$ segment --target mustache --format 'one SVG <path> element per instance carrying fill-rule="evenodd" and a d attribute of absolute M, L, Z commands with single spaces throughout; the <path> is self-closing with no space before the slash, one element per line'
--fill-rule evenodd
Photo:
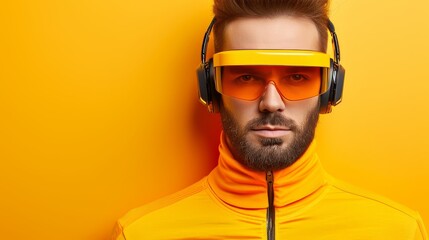
<path fill-rule="evenodd" d="M 251 129 L 265 125 L 269 125 L 282 126 L 286 127 L 293 131 L 297 130 L 298 126 L 295 121 L 289 118 L 287 118 L 283 116 L 279 113 L 275 112 L 276 113 L 265 113 L 261 116 L 252 120 L 246 124 L 245 129 L 248 131 L 252 130 Z"/>

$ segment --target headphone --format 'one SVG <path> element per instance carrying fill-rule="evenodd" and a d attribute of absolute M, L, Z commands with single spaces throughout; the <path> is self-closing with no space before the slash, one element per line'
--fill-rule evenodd
<path fill-rule="evenodd" d="M 328 82 L 328 90 L 324 93 L 320 95 L 320 100 L 319 113 L 323 114 L 332 112 L 332 106 L 335 106 L 341 102 L 345 75 L 345 68 L 340 63 L 340 50 L 337 36 L 335 32 L 335 28 L 332 22 L 329 19 L 327 27 L 331 35 L 334 54 L 334 58 L 330 60 L 330 64 Z M 214 74 L 213 59 L 206 60 L 207 46 L 209 41 L 209 37 L 216 20 L 217 19 L 213 18 L 204 36 L 201 53 L 201 63 L 197 69 L 197 76 L 200 102 L 205 105 L 210 113 L 214 113 L 219 111 L 219 101 L 220 97 L 215 88 Z"/>

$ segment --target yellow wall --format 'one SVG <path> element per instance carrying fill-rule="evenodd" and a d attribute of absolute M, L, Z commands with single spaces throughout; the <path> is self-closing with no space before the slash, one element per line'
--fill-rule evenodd
<path fill-rule="evenodd" d="M 211 0 L 136 1 L 110 1 L 92 0 L 78 1 L 29 0 L 2 2 L 0 9 L 0 190 L 1 239 L 108 239 L 115 220 L 130 209 L 186 186 L 205 175 L 215 163 L 219 128 L 219 116 L 209 115 L 197 101 L 195 69 L 198 63 L 202 35 L 211 17 Z M 383 194 L 418 210 L 429 225 L 428 189 L 429 171 L 428 113 L 429 77 L 427 57 L 429 53 L 429 2 L 425 0 L 403 1 L 338 0 L 333 2 L 331 14 L 340 38 L 343 63 L 347 70 L 344 102 L 331 114 L 322 117 L 317 135 L 321 157 L 328 171 L 345 180 Z"/>

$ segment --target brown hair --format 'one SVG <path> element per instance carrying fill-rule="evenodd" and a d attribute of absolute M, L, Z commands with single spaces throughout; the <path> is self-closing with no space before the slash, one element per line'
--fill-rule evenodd
<path fill-rule="evenodd" d="M 319 33 L 321 51 L 326 51 L 328 35 L 327 31 L 329 3 L 328 0 L 214 0 L 213 12 L 214 12 L 216 20 L 214 27 L 215 51 L 218 52 L 222 50 L 223 40 L 223 35 L 225 27 L 228 23 L 238 18 L 245 17 L 275 17 L 281 15 L 286 15 L 304 17 L 311 19 L 315 24 Z"/>

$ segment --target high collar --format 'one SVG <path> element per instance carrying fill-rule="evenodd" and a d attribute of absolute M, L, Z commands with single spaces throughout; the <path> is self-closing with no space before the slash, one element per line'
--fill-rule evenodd
<path fill-rule="evenodd" d="M 228 204 L 238 208 L 255 209 L 268 208 L 267 190 L 266 173 L 252 170 L 244 166 L 234 159 L 228 147 L 223 133 L 222 132 L 219 148 L 220 153 L 217 167 L 208 175 L 208 182 L 211 188 L 219 198 Z M 322 187 L 325 183 L 325 174 L 315 150 L 314 140 L 305 152 L 294 164 L 287 168 L 274 172 L 274 207 L 284 207 L 301 201 L 305 201 L 306 197 L 312 194 Z"/>

